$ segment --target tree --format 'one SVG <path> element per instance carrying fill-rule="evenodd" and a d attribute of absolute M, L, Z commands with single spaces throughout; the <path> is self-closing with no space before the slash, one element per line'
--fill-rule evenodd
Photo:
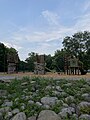
<path fill-rule="evenodd" d="M 28 70 L 33 72 L 34 70 L 34 62 L 36 62 L 36 57 L 37 53 L 32 52 L 27 55 L 30 57 L 26 58 L 25 62 L 26 61 L 28 68 Z"/>
<path fill-rule="evenodd" d="M 27 65 L 28 64 L 24 61 L 19 61 L 19 66 L 18 70 L 21 71 L 25 72 L 26 71 L 28 70 Z"/>
<path fill-rule="evenodd" d="M 3 43 L 0 43 L 0 72 L 6 72 L 7 70 L 7 65 L 8 65 L 7 61 L 7 57 L 8 53 L 12 53 L 18 56 L 18 60 L 19 58 L 18 53 L 16 49 L 14 48 L 10 48 L 6 47 Z"/>
<path fill-rule="evenodd" d="M 88 68 L 88 64 L 90 64 L 90 62 L 87 62 L 90 60 L 88 56 L 88 58 L 85 57 L 90 55 L 88 51 L 90 50 L 90 32 L 86 31 L 82 32 L 80 32 L 76 33 L 70 37 L 69 36 L 65 37 L 62 43 L 64 47 L 64 50 L 67 50 L 65 51 L 69 54 L 67 55 L 78 57 L 80 61 L 82 61 L 83 62 L 85 67 Z"/>
<path fill-rule="evenodd" d="M 62 48 L 61 50 L 57 50 L 55 53 L 55 54 L 53 58 L 53 62 L 54 68 L 55 68 L 57 72 L 64 71 L 64 62 L 65 52 Z"/>
<path fill-rule="evenodd" d="M 0 72 L 4 72 L 5 70 L 5 60 L 6 62 L 5 53 L 5 49 L 6 49 L 3 43 L 0 43 Z"/>
<path fill-rule="evenodd" d="M 53 64 L 53 59 L 51 55 L 49 54 L 50 55 L 45 55 L 45 59 L 46 67 L 51 70 L 53 69 L 52 62 Z"/>

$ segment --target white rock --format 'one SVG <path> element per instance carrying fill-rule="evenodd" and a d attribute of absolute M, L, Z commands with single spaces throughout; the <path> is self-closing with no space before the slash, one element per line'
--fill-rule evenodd
<path fill-rule="evenodd" d="M 53 91 L 51 92 L 55 95 L 59 95 L 62 94 L 58 91 Z"/>
<path fill-rule="evenodd" d="M 73 115 L 71 114 L 75 113 L 75 109 L 71 107 L 67 107 L 69 108 L 63 108 L 59 114 L 60 116 L 60 117 L 64 118 L 62 117 L 67 117 L 67 113 L 69 115 Z"/>
<path fill-rule="evenodd" d="M 85 100 L 88 102 L 90 102 L 90 94 L 86 93 L 84 94 L 82 94 L 82 96 L 84 99 Z"/>
<path fill-rule="evenodd" d="M 12 113 L 15 114 L 19 113 L 19 108 L 18 110 L 17 108 L 13 110 Z"/>
<path fill-rule="evenodd" d="M 11 108 L 9 107 L 3 107 L 5 108 L 0 108 L 0 113 L 4 113 L 12 111 L 11 110 Z"/>
<path fill-rule="evenodd" d="M 1 106 L 5 106 L 9 107 L 13 106 L 13 102 L 12 101 L 10 102 L 6 102 Z"/>
<path fill-rule="evenodd" d="M 26 116 L 25 113 L 21 112 L 17 114 L 10 120 L 26 120 Z"/>
<path fill-rule="evenodd" d="M 72 85 L 72 83 L 66 83 L 68 84 L 65 84 L 63 85 L 68 87 Z"/>
<path fill-rule="evenodd" d="M 71 103 L 75 101 L 73 96 L 68 96 L 70 97 L 66 97 L 65 100 L 67 103 L 71 102 Z"/>
<path fill-rule="evenodd" d="M 64 103 L 63 102 L 63 107 L 68 107 L 68 104 Z"/>
<path fill-rule="evenodd" d="M 45 109 L 49 109 L 51 107 L 48 105 L 44 105 L 43 106 Z"/>
<path fill-rule="evenodd" d="M 34 101 L 30 100 L 27 102 L 30 104 L 34 104 Z"/>
<path fill-rule="evenodd" d="M 0 90 L 0 96 L 4 96 L 7 95 L 7 91 L 5 90 Z"/>
<path fill-rule="evenodd" d="M 62 92 L 63 91 L 60 86 L 56 86 L 56 90 L 60 92 Z"/>
<path fill-rule="evenodd" d="M 4 114 L 0 113 L 0 120 L 3 120 L 3 115 Z"/>
<path fill-rule="evenodd" d="M 36 116 L 32 116 L 27 119 L 29 120 L 36 120 Z"/>
<path fill-rule="evenodd" d="M 37 120 L 61 120 L 59 116 L 53 111 L 49 110 L 45 110 L 41 111 L 39 115 Z"/>
<path fill-rule="evenodd" d="M 55 105 L 56 101 L 57 103 L 58 98 L 56 97 L 44 97 L 42 98 L 41 99 L 41 103 L 45 105 L 51 105 L 51 106 Z"/>
<path fill-rule="evenodd" d="M 6 119 L 10 119 L 12 116 L 12 112 L 8 112 L 4 117 Z"/>
<path fill-rule="evenodd" d="M 77 106 L 81 109 L 90 108 L 90 102 L 82 101 L 84 102 L 82 102 Z"/>
<path fill-rule="evenodd" d="M 41 106 L 43 105 L 39 102 L 36 102 L 36 105 Z"/>
<path fill-rule="evenodd" d="M 82 120 L 84 119 L 85 120 L 90 120 L 90 115 L 86 114 L 83 114 L 78 118 Z"/>

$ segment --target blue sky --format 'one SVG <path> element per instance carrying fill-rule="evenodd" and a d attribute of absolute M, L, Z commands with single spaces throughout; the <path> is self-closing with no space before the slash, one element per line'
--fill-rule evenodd
<path fill-rule="evenodd" d="M 3 42 L 6 46 L 10 47 L 14 47 L 18 52 L 21 60 L 25 60 L 28 55 L 28 53 L 33 52 L 41 54 L 49 54 L 53 55 L 56 50 L 62 48 L 62 43 L 63 39 L 65 36 L 74 34 L 75 32 L 88 30 L 89 32 L 90 30 L 90 0 L 0 0 L 0 42 Z"/>

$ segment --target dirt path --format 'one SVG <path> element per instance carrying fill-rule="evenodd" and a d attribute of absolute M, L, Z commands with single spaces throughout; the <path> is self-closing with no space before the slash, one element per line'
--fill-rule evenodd
<path fill-rule="evenodd" d="M 37 77 L 38 76 L 48 78 L 61 79 L 67 79 L 72 80 L 83 79 L 81 78 L 85 79 L 90 80 L 90 73 L 88 73 L 85 75 L 68 75 L 62 74 L 58 75 L 57 73 L 47 73 L 44 75 L 36 75 L 30 72 L 24 73 L 21 72 L 17 74 L 12 74 L 0 73 L 0 80 L 4 79 L 4 80 L 8 79 L 21 78 L 25 76 L 33 77 L 36 76 Z"/>

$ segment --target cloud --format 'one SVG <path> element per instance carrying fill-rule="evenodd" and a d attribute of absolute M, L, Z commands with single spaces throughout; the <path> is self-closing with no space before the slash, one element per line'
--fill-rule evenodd
<path fill-rule="evenodd" d="M 90 1 L 86 2 L 85 1 L 84 7 L 84 11 L 90 10 Z"/>
<path fill-rule="evenodd" d="M 33 51 L 34 52 L 41 54 L 51 54 L 53 55 L 56 50 L 62 48 L 62 42 L 64 37 L 68 35 L 69 36 L 74 34 L 75 32 L 88 30 L 89 32 L 90 30 L 90 15 L 89 13 L 85 13 L 81 16 L 77 17 L 76 22 L 76 23 L 69 27 L 62 25 L 58 22 L 59 18 L 59 16 L 55 13 L 51 12 L 47 10 L 42 12 L 43 17 L 47 20 L 49 24 L 53 24 L 51 26 L 47 26 L 46 29 L 41 30 L 43 31 L 37 30 L 32 30 L 28 27 L 25 28 L 21 27 L 18 26 L 17 30 L 11 34 L 10 38 L 7 38 L 7 41 L 5 41 L 3 40 L 6 46 L 11 47 L 13 47 L 19 51 L 20 57 L 20 58 L 24 60 L 27 57 L 28 53 Z"/>
<path fill-rule="evenodd" d="M 58 14 L 55 13 L 47 10 L 43 11 L 42 12 L 42 16 L 47 20 L 50 25 L 59 25 L 59 18 Z"/>
<path fill-rule="evenodd" d="M 15 44 L 12 44 L 8 42 L 3 42 L 1 43 L 5 43 L 3 44 L 9 48 L 13 47 L 14 48 L 18 51 L 18 50 L 22 49 L 22 47 Z"/>
<path fill-rule="evenodd" d="M 90 14 L 84 14 L 84 15 L 79 17 L 76 23 L 72 28 L 73 32 L 81 31 L 85 31 L 86 30 L 90 31 Z"/>

